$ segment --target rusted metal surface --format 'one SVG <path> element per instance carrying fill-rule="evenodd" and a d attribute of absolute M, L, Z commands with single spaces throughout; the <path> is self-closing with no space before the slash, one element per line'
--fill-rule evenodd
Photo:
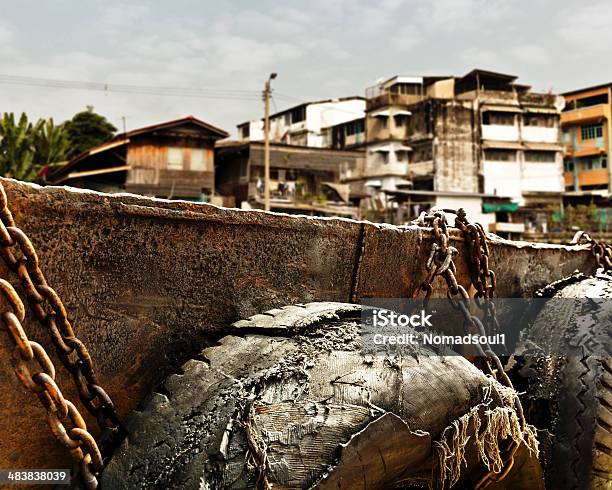
<path fill-rule="evenodd" d="M 27 233 L 40 257 L 41 269 L 64 301 L 77 336 L 88 346 L 101 383 L 115 402 L 120 417 L 124 417 L 174 368 L 222 335 L 231 322 L 282 305 L 313 301 L 357 301 L 365 297 L 407 297 L 421 284 L 428 271 L 421 265 L 428 259 L 432 233 L 415 227 L 397 227 L 337 219 L 307 218 L 252 211 L 222 209 L 203 204 L 160 201 L 133 196 L 71 191 L 65 188 L 43 188 L 2 179 L 17 225 Z M 0 400 L 0 467 L 66 467 L 69 458 L 45 428 L 44 409 L 29 406 L 28 395 L 12 373 L 8 362 L 0 362 L 0 380 L 3 396 Z M 500 239 L 490 242 L 490 267 L 497 272 L 497 296 L 530 295 L 534 290 L 577 269 L 590 273 L 596 264 L 588 246 L 567 247 L 508 242 Z M 456 264 L 459 284 L 470 283 L 461 234 L 451 229 L 451 244 L 460 251 Z M 25 325 L 31 339 L 52 351 L 50 341 L 29 310 Z M 64 369 L 58 370 L 57 381 L 70 399 L 78 398 Z M 17 287 L 18 278 L 2 265 L 0 274 Z M 446 295 L 445 283 L 439 280 L 434 284 L 434 297 Z M 0 355 L 5 361 L 11 354 L 2 343 Z M 14 423 L 29 430 L 14 431 Z M 94 420 L 86 415 L 87 426 L 93 426 Z"/>

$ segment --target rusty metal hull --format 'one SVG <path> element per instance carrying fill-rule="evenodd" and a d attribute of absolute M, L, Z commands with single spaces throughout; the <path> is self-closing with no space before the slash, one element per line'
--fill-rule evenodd
<path fill-rule="evenodd" d="M 324 301 L 357 302 L 366 297 L 400 297 L 410 295 L 425 277 L 424 266 L 432 240 L 428 230 L 338 219 L 299 217 L 254 211 L 217 208 L 211 205 L 157 200 L 130 195 L 110 195 L 58 187 L 44 188 L 2 179 L 17 224 L 30 236 L 49 282 L 64 299 L 77 334 L 88 346 L 101 382 L 115 402 L 122 417 L 135 408 L 168 373 L 226 333 L 231 322 L 269 309 L 298 302 Z M 8 342 L 2 341 L 0 369 L 0 434 L 0 468 L 69 467 L 70 457 L 49 432 L 41 405 L 16 380 L 9 363 Z M 577 269 L 590 273 L 596 265 L 586 246 L 557 246 L 493 239 L 490 264 L 498 276 L 498 296 L 529 296 L 534 290 Z M 26 326 L 30 337 L 53 352 L 48 336 L 28 315 Z M 458 281 L 468 287 L 468 281 L 461 237 L 453 236 L 459 255 L 456 259 Z M 78 401 L 70 379 L 57 360 L 59 385 L 70 399 Z M 0 273 L 19 289 L 17 280 L 2 264 Z M 440 283 L 433 296 L 445 294 L 444 284 Z M 95 422 L 88 418 L 88 426 L 95 430 Z"/>

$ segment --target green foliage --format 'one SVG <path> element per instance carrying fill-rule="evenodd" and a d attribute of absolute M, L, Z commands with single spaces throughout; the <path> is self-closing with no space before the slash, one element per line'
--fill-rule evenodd
<path fill-rule="evenodd" d="M 63 127 L 54 125 L 53 119 L 45 120 L 40 119 L 34 124 L 29 122 L 26 114 L 22 113 L 17 121 L 13 113 L 5 113 L 0 120 L 0 175 L 26 181 L 35 180 L 42 165 L 56 164 L 66 159 L 69 142 Z"/>
<path fill-rule="evenodd" d="M 65 128 L 61 125 L 55 125 L 53 119 L 51 118 L 46 121 L 40 119 L 34 128 L 33 140 L 35 151 L 35 161 L 40 165 L 51 165 L 60 163 L 66 160 L 69 152 L 70 142 Z"/>
<path fill-rule="evenodd" d="M 67 133 L 70 143 L 69 158 L 76 156 L 84 151 L 99 145 L 112 138 L 117 130 L 105 117 L 94 112 L 92 106 L 87 106 L 87 110 L 75 114 L 72 119 L 64 123 L 64 127 Z"/>
<path fill-rule="evenodd" d="M 595 204 L 586 205 L 580 204 L 576 206 L 569 205 L 565 207 L 563 215 L 561 219 L 561 228 L 568 231 L 583 230 L 592 232 L 597 231 L 602 231 L 606 226 L 606 221 L 607 217 L 605 213 L 601 213 Z"/>

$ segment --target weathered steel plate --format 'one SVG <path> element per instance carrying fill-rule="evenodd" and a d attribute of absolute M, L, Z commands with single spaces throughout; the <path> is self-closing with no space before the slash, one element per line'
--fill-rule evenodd
<path fill-rule="evenodd" d="M 88 345 L 102 384 L 116 403 L 120 416 L 125 416 L 173 369 L 227 332 L 227 326 L 239 319 L 276 307 L 299 302 L 324 301 L 357 302 L 365 296 L 397 297 L 409 295 L 422 280 L 431 242 L 428 230 L 334 219 L 299 217 L 270 213 L 218 208 L 212 205 L 156 200 L 129 195 L 110 195 L 52 187 L 44 188 L 2 179 L 17 223 L 30 237 L 37 250 L 44 274 L 66 303 L 77 335 Z M 9 364 L 8 340 L 0 340 L 0 434 L 0 468 L 69 467 L 68 452 L 55 441 L 46 425 L 45 412 L 36 399 L 19 384 Z M 589 272 L 596 266 L 586 247 L 541 245 L 495 240 L 492 244 L 491 267 L 498 273 L 498 296 L 527 296 L 535 289 L 579 269 Z M 69 377 L 54 356 L 60 387 L 72 401 L 78 401 Z M 54 352 L 46 333 L 30 319 L 25 323 L 29 336 Z M 461 254 L 464 247 L 456 234 L 458 281 L 467 284 L 466 266 Z M 0 274 L 18 288 L 18 280 L 1 264 Z M 95 423 L 90 417 L 88 424 L 95 434 Z M 440 279 L 437 295 L 445 292 Z"/>

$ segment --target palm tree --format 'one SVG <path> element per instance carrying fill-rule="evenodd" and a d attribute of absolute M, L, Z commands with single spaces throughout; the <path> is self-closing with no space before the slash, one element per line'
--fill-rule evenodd
<path fill-rule="evenodd" d="M 61 126 L 56 126 L 52 119 L 46 120 L 40 119 L 34 124 L 29 122 L 26 114 L 22 113 L 17 123 L 13 113 L 5 113 L 0 121 L 0 175 L 27 181 L 35 180 L 42 166 L 58 164 L 65 160 L 69 147 L 69 140 L 65 129 Z"/>
<path fill-rule="evenodd" d="M 45 121 L 41 119 L 36 124 L 33 129 L 34 160 L 38 166 L 51 165 L 56 165 L 65 162 L 70 144 L 66 130 L 62 125 L 56 126 L 51 118 Z"/>
<path fill-rule="evenodd" d="M 15 117 L 13 113 L 5 113 L 0 121 L 0 172 L 3 176 L 15 178 L 21 180 L 32 180 L 36 177 L 37 169 L 34 160 L 34 153 L 32 137 L 33 128 L 25 113 L 21 114 L 18 123 L 15 122 Z"/>

